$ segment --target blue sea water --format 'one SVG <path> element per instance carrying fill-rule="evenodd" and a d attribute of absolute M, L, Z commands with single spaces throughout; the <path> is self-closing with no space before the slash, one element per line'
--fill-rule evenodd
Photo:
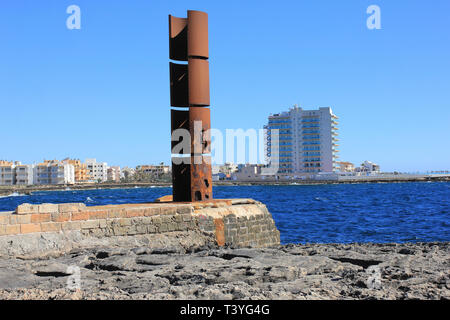
<path fill-rule="evenodd" d="M 339 243 L 362 242 L 413 242 L 450 241 L 450 182 L 415 182 L 413 183 L 375 183 L 353 184 L 310 185 L 239 186 L 214 186 L 214 198 L 252 198 L 265 203 L 270 211 L 281 234 L 281 243 Z M 150 202 L 164 195 L 171 194 L 172 189 L 164 187 L 149 188 L 78 190 L 35 192 L 30 196 L 15 195 L 7 197 L 0 197 L 0 211 L 14 210 L 20 203 L 50 203 L 83 202 L 88 206 L 112 204 Z"/>

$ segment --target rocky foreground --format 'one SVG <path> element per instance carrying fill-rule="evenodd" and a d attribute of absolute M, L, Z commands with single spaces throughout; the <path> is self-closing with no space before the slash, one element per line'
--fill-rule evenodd
<path fill-rule="evenodd" d="M 450 260 L 449 243 L 421 243 L 417 244 L 328 244 L 288 245 L 267 249 L 239 249 L 202 246 L 188 248 L 176 247 L 155 248 L 143 247 L 130 248 L 118 247 L 114 248 L 76 249 L 63 255 L 44 258 L 0 258 L 0 299 L 450 299 Z"/>

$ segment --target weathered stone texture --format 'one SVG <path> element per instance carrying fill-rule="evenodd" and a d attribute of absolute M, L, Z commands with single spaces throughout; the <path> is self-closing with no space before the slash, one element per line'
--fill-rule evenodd
<path fill-rule="evenodd" d="M 280 241 L 279 234 L 271 215 L 263 204 L 250 199 L 234 199 L 232 200 L 217 200 L 188 204 L 161 203 L 114 205 L 91 207 L 76 203 L 31 205 L 23 204 L 13 213 L 0 213 L 0 236 L 17 235 L 31 233 L 64 233 L 78 230 L 82 236 L 96 237 L 129 236 L 148 234 L 159 234 L 183 231 L 197 231 L 214 237 L 216 244 L 222 246 L 226 244 L 238 247 L 266 247 L 278 245 Z"/>

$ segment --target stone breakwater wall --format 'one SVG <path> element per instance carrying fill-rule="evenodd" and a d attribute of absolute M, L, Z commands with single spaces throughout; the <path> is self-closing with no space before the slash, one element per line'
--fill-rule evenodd
<path fill-rule="evenodd" d="M 32 205 L 28 204 L 22 204 L 13 212 L 0 212 L 0 254 L 7 252 L 11 255 L 17 252 L 24 254 L 35 252 L 43 252 L 51 247 L 60 248 L 67 247 L 74 248 L 76 242 L 82 242 L 91 239 L 104 239 L 122 237 L 135 237 L 143 235 L 152 235 L 154 240 L 158 235 L 164 235 L 166 239 L 172 235 L 177 238 L 184 233 L 195 233 L 211 242 L 215 242 L 218 246 L 229 245 L 240 247 L 268 247 L 280 244 L 280 235 L 270 214 L 264 204 L 250 199 L 231 199 L 194 203 L 155 203 L 112 205 L 88 207 L 81 203 L 49 204 Z M 65 245 L 57 242 L 73 242 L 70 246 Z"/>

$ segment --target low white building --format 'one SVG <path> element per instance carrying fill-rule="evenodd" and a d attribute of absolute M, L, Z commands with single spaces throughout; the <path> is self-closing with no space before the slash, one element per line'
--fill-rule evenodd
<path fill-rule="evenodd" d="M 132 178 L 135 174 L 135 169 L 133 168 L 125 167 L 121 169 L 121 173 L 120 178 L 123 179 L 128 179 Z"/>
<path fill-rule="evenodd" d="M 18 185 L 33 185 L 34 183 L 34 165 L 18 164 L 15 167 L 15 184 Z"/>
<path fill-rule="evenodd" d="M 15 183 L 15 178 L 14 165 L 12 162 L 4 161 L 0 161 L 0 185 L 14 185 Z"/>
<path fill-rule="evenodd" d="M 262 175 L 261 177 L 262 169 L 266 166 L 262 164 L 246 164 L 244 165 L 240 165 L 238 166 L 239 170 L 236 172 L 232 173 L 233 180 L 243 180 L 241 181 L 250 180 L 261 179 Z"/>
<path fill-rule="evenodd" d="M 119 166 L 112 166 L 107 169 L 107 173 L 108 177 L 107 180 L 109 181 L 120 182 L 121 176 L 121 170 Z"/>
<path fill-rule="evenodd" d="M 361 164 L 361 167 L 356 169 L 356 171 L 363 172 L 379 173 L 380 171 L 380 167 L 379 165 L 367 160 Z"/>
<path fill-rule="evenodd" d="M 40 185 L 46 185 L 69 184 L 75 184 L 75 169 L 72 164 L 64 163 L 54 160 L 52 161 L 45 161 L 42 163 L 35 166 L 34 171 L 34 183 Z"/>
<path fill-rule="evenodd" d="M 92 178 L 94 182 L 104 182 L 108 180 L 108 167 L 106 162 L 97 162 L 96 159 L 86 159 L 86 163 L 88 172 Z"/>

